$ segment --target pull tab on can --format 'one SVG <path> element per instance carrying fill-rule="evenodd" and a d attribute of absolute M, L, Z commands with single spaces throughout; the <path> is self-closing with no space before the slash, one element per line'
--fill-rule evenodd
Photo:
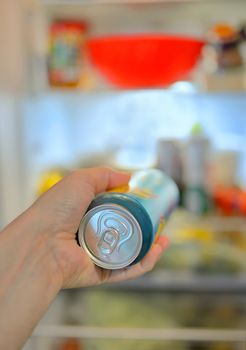
<path fill-rule="evenodd" d="M 101 253 L 105 255 L 109 255 L 112 254 L 120 238 L 118 231 L 114 229 L 110 229 L 112 230 L 106 230 L 103 234 L 99 242 L 98 243 L 98 250 L 102 252 Z"/>

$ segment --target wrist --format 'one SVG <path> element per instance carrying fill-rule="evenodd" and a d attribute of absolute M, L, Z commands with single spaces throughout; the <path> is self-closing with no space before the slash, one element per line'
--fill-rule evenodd
<path fill-rule="evenodd" d="M 35 209 L 31 207 L 8 226 L 3 232 L 2 238 L 8 247 L 8 254 L 3 262 L 12 272 L 11 276 L 17 278 L 19 273 L 25 273 L 25 277 L 32 279 L 40 279 L 48 286 L 47 291 L 50 295 L 58 292 L 62 285 L 62 276 L 60 272 L 59 267 L 52 254 L 51 244 L 49 241 L 49 233 L 42 230 L 42 226 L 39 222 L 37 213 L 35 213 Z"/>
<path fill-rule="evenodd" d="M 29 261 L 33 263 L 33 266 L 36 272 L 41 274 L 46 281 L 49 282 L 49 287 L 55 291 L 59 291 L 62 287 L 63 279 L 62 273 L 59 265 L 54 255 L 55 235 L 50 231 L 48 226 L 43 224 L 40 214 L 33 205 L 23 214 L 22 223 L 22 237 L 25 233 L 26 237 L 26 250 L 27 256 L 30 256 Z"/>
<path fill-rule="evenodd" d="M 46 235 L 39 231 L 34 212 L 30 209 L 6 228 L 0 235 L 0 308 L 1 312 L 0 323 L 0 348 L 19 348 L 26 340 L 60 289 L 62 284 L 62 279 L 57 265 L 51 254 L 50 248 L 47 242 Z M 11 336 L 15 333 L 15 337 Z"/>

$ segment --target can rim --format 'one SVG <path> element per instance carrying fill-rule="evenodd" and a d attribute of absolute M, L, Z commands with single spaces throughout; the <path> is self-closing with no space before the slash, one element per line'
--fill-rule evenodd
<path fill-rule="evenodd" d="M 135 217 L 131 214 L 129 210 L 120 205 L 112 203 L 107 204 L 102 204 L 95 207 L 88 211 L 82 219 L 79 227 L 78 236 L 78 240 L 80 245 L 85 251 L 91 259 L 97 266 L 108 269 L 113 270 L 119 269 L 127 267 L 133 263 L 139 255 L 141 251 L 143 242 L 142 230 L 138 222 Z M 112 265 L 112 263 L 107 263 L 96 257 L 94 253 L 90 250 L 86 243 L 84 235 L 84 230 L 87 224 L 93 215 L 99 211 L 104 210 L 116 210 L 119 212 L 124 213 L 124 215 L 127 215 L 137 228 L 137 232 L 139 240 L 139 244 L 133 256 L 129 259 L 127 263 L 120 263 Z"/>

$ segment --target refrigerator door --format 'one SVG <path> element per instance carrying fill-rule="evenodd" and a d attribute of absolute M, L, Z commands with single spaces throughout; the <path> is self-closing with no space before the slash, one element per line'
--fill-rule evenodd
<path fill-rule="evenodd" d="M 0 228 L 1 228 L 17 216 L 23 208 L 21 188 L 22 169 L 21 154 L 20 139 L 21 135 L 20 130 L 20 119 L 18 114 L 19 106 L 19 98 L 6 94 L 2 94 L 0 97 Z"/>

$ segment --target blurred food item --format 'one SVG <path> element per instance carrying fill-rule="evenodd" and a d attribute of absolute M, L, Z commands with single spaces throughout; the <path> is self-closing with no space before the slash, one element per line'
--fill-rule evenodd
<path fill-rule="evenodd" d="M 228 296 L 200 294 L 184 294 L 162 293 L 155 291 L 155 293 L 146 293 L 142 291 L 138 293 L 128 290 L 125 293 L 119 290 L 93 291 L 84 292 L 84 302 L 87 307 L 87 319 L 85 322 L 86 326 L 113 327 L 170 329 L 174 327 L 197 328 L 208 328 L 215 329 L 222 328 L 233 329 L 244 328 L 246 309 L 245 298 L 240 298 L 233 296 Z M 223 341 L 212 343 L 196 342 L 196 346 L 191 342 L 175 342 L 152 340 L 118 340 L 107 339 L 101 340 L 93 339 L 86 342 L 86 349 L 91 350 L 106 350 L 115 349 L 119 350 L 134 349 L 138 350 L 143 349 L 167 350 L 172 349 L 179 350 L 184 349 L 189 350 L 194 349 L 215 350 L 224 349 L 228 350 L 233 348 L 227 347 Z"/>
<path fill-rule="evenodd" d="M 235 187 L 227 187 L 219 186 L 215 188 L 213 192 L 213 198 L 216 210 L 217 209 L 221 213 L 225 215 L 231 215 L 235 214 L 238 204 L 237 206 L 238 199 L 240 195 L 241 190 Z"/>
<path fill-rule="evenodd" d="M 146 303 L 146 293 L 126 293 L 123 291 L 92 290 L 84 294 L 84 301 L 86 306 L 85 315 L 85 321 L 86 325 L 110 327 L 123 327 L 134 328 L 136 327 L 143 328 L 147 326 L 150 328 L 173 327 L 178 325 L 178 320 L 174 314 L 165 314 L 163 311 L 167 305 L 165 299 L 160 295 L 148 294 L 148 302 Z"/>
<path fill-rule="evenodd" d="M 212 232 L 201 227 L 196 227 L 188 229 L 187 228 L 176 232 L 175 234 L 175 238 L 177 241 L 186 242 L 197 241 L 206 243 L 214 240 L 214 237 Z"/>
<path fill-rule="evenodd" d="M 243 190 L 237 187 L 227 187 L 219 186 L 214 189 L 213 194 L 213 198 L 216 209 L 218 209 L 222 214 L 227 215 L 240 215 L 245 216 L 246 214 L 246 194 L 245 190 Z"/>
<path fill-rule="evenodd" d="M 229 230 L 223 231 L 223 230 L 216 233 L 216 239 L 218 242 L 222 242 L 226 244 L 230 245 L 237 248 L 241 251 L 246 252 L 246 233 L 239 230 L 235 227 L 235 229 L 231 231 Z"/>
<path fill-rule="evenodd" d="M 218 69 L 220 68 L 237 67 L 242 65 L 243 61 L 241 54 L 239 50 L 239 45 L 241 40 L 241 36 L 239 30 L 231 25 L 226 23 L 220 23 L 211 28 L 208 34 L 208 41 L 210 46 L 214 50 L 209 54 L 213 55 L 213 59 L 214 59 Z"/>
<path fill-rule="evenodd" d="M 82 73 L 84 49 L 83 48 L 85 42 L 87 26 L 85 22 L 72 20 L 57 20 L 50 25 L 48 60 L 48 74 L 50 86 L 55 87 L 76 87 L 79 85 Z"/>
<path fill-rule="evenodd" d="M 178 272 L 212 274 L 226 274 L 231 275 L 246 272 L 246 266 L 245 256 L 246 248 L 246 228 L 245 219 L 239 217 L 233 218 L 222 216 L 207 215 L 198 217 L 183 210 L 177 210 L 172 217 L 168 224 L 167 231 L 171 245 L 162 257 L 157 267 L 158 269 L 162 269 Z"/>
<path fill-rule="evenodd" d="M 239 34 L 235 28 L 229 24 L 225 23 L 219 23 L 212 27 L 209 32 L 209 37 L 212 39 L 209 41 L 214 42 L 214 43 L 223 41 L 224 42 L 229 42 L 234 41 L 234 40 L 239 38 Z"/>
<path fill-rule="evenodd" d="M 208 177 L 209 146 L 210 146 L 208 138 L 205 136 L 201 127 L 199 124 L 195 124 L 192 130 L 192 132 L 184 149 L 184 159 L 183 157 L 184 165 L 184 185 L 185 187 L 183 200 L 185 208 L 192 212 L 196 214 L 203 214 L 209 211 L 210 202 L 208 192 L 208 183 L 207 185 Z"/>
<path fill-rule="evenodd" d="M 171 271 L 193 273 L 198 274 L 221 275 L 221 274 L 232 275 L 245 272 L 245 251 L 230 244 L 225 244 L 222 242 L 205 242 L 193 239 L 189 241 L 187 240 L 182 243 L 173 243 L 162 257 L 158 267 L 159 269 L 164 268 Z"/>
<path fill-rule="evenodd" d="M 179 272 L 195 272 L 196 268 L 201 265 L 201 244 L 197 242 L 181 243 L 176 243 L 172 242 L 172 243 L 165 253 L 161 258 L 156 268 L 160 270 L 165 269 L 166 271 Z"/>
<path fill-rule="evenodd" d="M 228 244 L 214 242 L 214 244 L 203 246 L 201 253 L 201 257 L 200 264 L 194 268 L 197 273 L 209 273 L 210 275 L 215 274 L 219 275 L 224 274 L 235 274 L 240 273 L 245 271 L 245 252 L 241 251 L 235 247 Z"/>
<path fill-rule="evenodd" d="M 59 346 L 58 350 L 83 350 L 84 348 L 81 344 L 79 340 L 75 339 L 67 339 Z"/>
<path fill-rule="evenodd" d="M 205 310 L 205 304 L 201 309 L 203 316 L 201 322 L 203 326 L 208 325 L 212 328 L 227 328 L 231 329 L 240 327 L 240 323 L 242 322 L 242 312 L 245 308 L 245 305 L 240 305 L 240 302 L 237 300 L 233 302 L 232 299 L 226 300 L 223 296 L 221 300 L 217 299 L 212 300 L 210 305 L 207 304 L 206 307 L 207 310 Z M 218 343 L 218 347 L 213 347 L 210 349 L 220 349 L 220 348 Z M 227 347 L 221 347 L 221 349 L 227 349 Z M 235 350 L 235 347 L 231 348 Z M 221 345 L 222 346 L 223 342 Z"/>
<path fill-rule="evenodd" d="M 176 140 L 164 139 L 159 139 L 157 143 L 157 168 L 163 171 L 175 181 L 178 186 L 180 194 L 180 205 L 182 202 L 183 185 L 182 170 L 182 162 L 181 155 L 180 146 Z"/>
<path fill-rule="evenodd" d="M 245 190 L 243 191 L 238 191 L 236 201 L 236 206 L 235 204 L 237 212 L 244 216 L 246 216 L 246 192 Z"/>
<path fill-rule="evenodd" d="M 162 294 L 131 293 L 129 290 L 125 293 L 121 291 L 99 290 L 86 291 L 84 295 L 84 302 L 86 306 L 85 318 L 85 324 L 89 326 L 103 327 L 150 328 L 173 328 L 178 326 L 180 322 L 177 316 L 173 310 L 166 310 L 170 304 L 169 299 L 165 299 Z M 129 349 L 142 350 L 168 350 L 172 348 L 172 342 L 167 341 L 165 342 L 157 340 L 142 340 L 126 339 L 122 340 L 118 339 L 115 342 L 111 339 L 102 339 L 98 340 L 94 339 L 86 343 L 86 349 L 109 350 L 124 350 Z M 175 346 L 175 350 L 188 350 L 184 343 L 180 342 Z"/>
<path fill-rule="evenodd" d="M 202 343 L 200 344 L 196 342 L 196 343 L 190 345 L 189 350 L 235 350 L 235 347 L 232 343 L 232 345 L 224 343 L 219 343 L 217 342 L 213 344 L 214 343 L 206 344 Z"/>
<path fill-rule="evenodd" d="M 219 23 L 212 27 L 207 34 L 208 45 L 203 48 L 203 62 L 200 70 L 197 74 L 197 79 L 205 90 L 212 91 L 240 91 L 246 89 L 246 78 L 243 59 L 240 49 L 240 45 L 244 38 L 244 26 L 241 30 L 227 23 Z"/>
<path fill-rule="evenodd" d="M 116 339 L 118 340 L 113 339 L 107 340 L 108 339 L 96 340 L 92 340 L 87 341 L 86 350 L 133 350 L 131 349 L 138 350 L 168 350 L 173 349 L 174 342 L 169 341 L 155 340 L 138 340 Z M 189 346 L 183 342 L 179 341 L 175 341 L 175 350 L 190 350 Z"/>
<path fill-rule="evenodd" d="M 176 36 L 157 34 L 146 34 L 144 35 L 135 35 L 107 36 L 88 40 L 86 47 L 87 47 L 88 55 L 92 63 L 102 74 L 110 82 L 122 88 L 136 88 L 166 86 L 187 76 L 195 66 L 200 56 L 204 41 L 195 38 L 182 36 Z"/>
<path fill-rule="evenodd" d="M 67 171 L 64 169 L 60 169 L 56 168 L 58 169 L 51 169 L 46 171 L 41 174 L 37 185 L 37 194 L 40 195 L 44 193 L 58 182 L 66 175 Z"/>

